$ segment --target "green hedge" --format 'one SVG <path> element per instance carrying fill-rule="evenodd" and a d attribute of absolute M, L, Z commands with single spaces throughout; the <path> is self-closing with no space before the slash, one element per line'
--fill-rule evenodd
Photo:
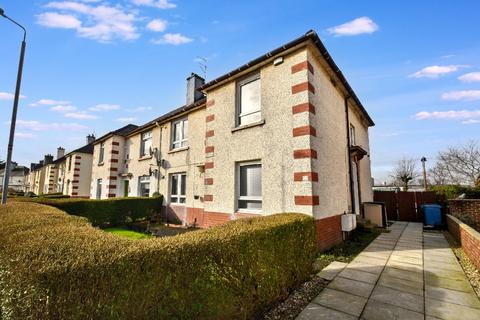
<path fill-rule="evenodd" d="M 161 209 L 163 198 L 161 197 L 138 197 L 116 198 L 101 200 L 73 198 L 48 198 L 42 197 L 21 199 L 21 200 L 49 205 L 60 209 L 72 215 L 82 216 L 87 218 L 94 226 L 122 226 L 129 222 L 141 220 L 149 218 L 153 215 L 159 213 Z"/>
<path fill-rule="evenodd" d="M 1 319 L 232 319 L 253 318 L 274 302 L 287 296 L 290 290 L 309 277 L 312 263 L 316 253 L 314 219 L 302 214 L 284 214 L 233 221 L 210 229 L 190 232 L 173 237 L 139 240 L 123 239 L 93 227 L 83 218 L 67 215 L 58 209 L 33 203 L 17 202 L 0 208 L 0 293 Z"/>
<path fill-rule="evenodd" d="M 461 194 L 465 194 L 465 199 L 480 199 L 480 187 L 472 187 L 456 185 L 441 185 L 437 186 L 431 186 L 428 191 L 433 191 L 439 194 L 443 195 L 448 199 L 454 199 L 461 195 Z"/>

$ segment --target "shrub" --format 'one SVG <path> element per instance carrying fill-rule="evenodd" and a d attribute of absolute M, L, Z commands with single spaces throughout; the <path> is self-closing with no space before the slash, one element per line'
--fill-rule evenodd
<path fill-rule="evenodd" d="M 428 189 L 437 193 L 444 196 L 448 199 L 454 199 L 463 194 L 465 194 L 465 199 L 480 199 L 480 187 L 473 187 L 457 185 L 440 185 L 436 186 L 432 186 Z"/>
<path fill-rule="evenodd" d="M 94 226 L 121 226 L 133 221 L 137 221 L 147 219 L 160 212 L 163 201 L 162 197 L 151 198 L 145 197 L 114 198 L 101 200 L 74 198 L 53 198 L 40 197 L 27 199 L 30 201 L 48 205 L 61 209 L 69 214 L 86 217 Z"/>
<path fill-rule="evenodd" d="M 0 306 L 3 313 L 0 318 L 7 319 L 239 319 L 252 318 L 277 299 L 286 297 L 289 291 L 309 276 L 313 259 L 316 253 L 314 222 L 312 218 L 302 214 L 284 214 L 233 221 L 217 227 L 165 238 L 137 240 L 123 239 L 94 228 L 83 218 L 67 215 L 57 209 L 33 203 L 17 202 L 0 208 Z"/>

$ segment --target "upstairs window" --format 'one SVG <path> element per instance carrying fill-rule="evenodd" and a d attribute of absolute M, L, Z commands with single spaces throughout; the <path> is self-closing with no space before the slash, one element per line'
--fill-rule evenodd
<path fill-rule="evenodd" d="M 70 171 L 71 170 L 72 156 L 69 157 L 68 166 L 68 171 Z"/>
<path fill-rule="evenodd" d="M 152 145 L 152 131 L 150 131 L 142 133 L 141 138 L 140 153 L 140 157 L 142 157 L 146 156 L 150 154 L 150 150 Z"/>
<path fill-rule="evenodd" d="M 172 203 L 179 203 L 183 204 L 186 203 L 186 173 L 177 173 L 171 175 L 170 184 L 170 188 L 171 192 L 170 201 Z"/>
<path fill-rule="evenodd" d="M 175 149 L 183 147 L 186 147 L 188 142 L 188 119 L 183 119 L 176 121 L 172 122 L 172 131 L 171 135 L 172 139 L 171 145 L 171 149 Z"/>
<path fill-rule="evenodd" d="M 98 163 L 100 164 L 104 162 L 104 158 L 105 144 L 104 142 L 100 143 L 99 156 L 99 158 Z"/>
<path fill-rule="evenodd" d="M 237 171 L 238 187 L 237 206 L 240 211 L 260 211 L 262 208 L 262 198 L 261 163 L 257 162 L 250 162 L 246 163 L 242 163 L 238 164 Z"/>
<path fill-rule="evenodd" d="M 261 121 L 261 110 L 260 87 L 260 74 L 255 74 L 238 82 L 237 83 L 237 98 L 236 125 L 241 126 Z"/>
<path fill-rule="evenodd" d="M 356 145 L 355 128 L 351 123 L 349 128 L 350 132 L 350 145 L 352 146 Z"/>

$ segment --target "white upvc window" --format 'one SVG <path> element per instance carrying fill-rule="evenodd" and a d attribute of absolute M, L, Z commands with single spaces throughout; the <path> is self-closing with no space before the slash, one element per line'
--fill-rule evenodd
<path fill-rule="evenodd" d="M 98 164 L 102 164 L 104 161 L 105 144 L 106 143 L 102 142 L 100 143 L 99 156 Z"/>
<path fill-rule="evenodd" d="M 171 141 L 171 150 L 179 148 L 186 147 L 188 143 L 188 120 L 189 119 L 186 118 L 172 122 Z"/>
<path fill-rule="evenodd" d="M 102 195 L 102 179 L 100 178 L 101 179 L 97 179 L 96 188 L 96 199 L 101 199 Z"/>
<path fill-rule="evenodd" d="M 356 145 L 356 143 L 355 128 L 351 123 L 349 127 L 350 133 L 350 145 L 352 146 Z"/>
<path fill-rule="evenodd" d="M 256 73 L 248 77 L 237 82 L 236 111 L 236 126 L 242 126 L 261 121 L 262 120 L 261 109 L 261 97 L 260 74 Z"/>
<path fill-rule="evenodd" d="M 148 131 L 141 134 L 140 156 L 141 158 L 150 154 L 150 150 L 152 145 L 152 131 Z"/>
<path fill-rule="evenodd" d="M 170 202 L 172 203 L 176 203 L 185 204 L 186 202 L 186 173 L 176 173 L 170 175 Z"/>
<path fill-rule="evenodd" d="M 140 177 L 139 178 L 139 196 L 142 197 L 149 197 L 150 195 L 150 176 L 142 176 Z"/>
<path fill-rule="evenodd" d="M 261 162 L 257 161 L 252 162 L 238 163 L 237 166 L 237 207 L 239 211 L 250 211 L 257 212 L 262 210 L 262 171 Z"/>

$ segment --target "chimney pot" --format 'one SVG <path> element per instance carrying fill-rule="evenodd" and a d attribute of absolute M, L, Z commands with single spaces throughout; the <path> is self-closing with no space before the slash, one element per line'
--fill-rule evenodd
<path fill-rule="evenodd" d="M 201 87 L 201 86 L 205 84 L 205 79 L 194 73 L 192 73 L 187 79 L 187 86 L 186 101 L 186 105 L 189 105 L 203 98 L 204 94 L 200 91 L 197 89 Z"/>
<path fill-rule="evenodd" d="M 53 162 L 53 156 L 50 154 L 48 154 L 44 156 L 44 164 L 47 165 Z"/>

